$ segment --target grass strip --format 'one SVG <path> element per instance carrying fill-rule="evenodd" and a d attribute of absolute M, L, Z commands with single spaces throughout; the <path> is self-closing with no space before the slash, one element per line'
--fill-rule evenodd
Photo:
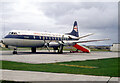
<path fill-rule="evenodd" d="M 40 64 L 35 64 L 25 63 L 10 61 L 1 61 L 2 65 L 2 69 L 18 70 L 31 71 L 46 72 L 61 73 L 77 74 L 91 75 L 102 76 L 120 77 L 120 75 L 118 71 L 118 63 L 120 60 L 120 58 L 112 58 L 108 59 L 103 59 L 93 60 L 79 61 L 63 62 L 54 63 Z M 97 67 L 95 68 L 86 68 L 88 67 Z M 78 65 L 77 66 L 73 66 L 74 65 Z M 81 67 L 77 67 L 79 66 L 83 66 Z M 71 65 L 72 65 L 72 66 L 68 66 Z M 67 67 L 66 65 L 67 63 Z"/>

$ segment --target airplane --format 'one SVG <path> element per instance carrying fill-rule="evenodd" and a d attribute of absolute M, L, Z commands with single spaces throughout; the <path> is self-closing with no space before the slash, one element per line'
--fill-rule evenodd
<path fill-rule="evenodd" d="M 17 47 L 29 47 L 31 48 L 31 52 L 34 53 L 36 53 L 36 48 L 43 47 L 45 47 L 50 51 L 49 47 L 51 47 L 55 50 L 58 50 L 58 53 L 61 53 L 59 54 L 63 53 L 63 47 L 66 46 L 72 46 L 76 48 L 78 50 L 82 50 L 80 51 L 89 53 L 90 51 L 90 49 L 80 45 L 80 43 L 92 42 L 99 41 L 109 40 L 110 39 L 106 39 L 92 40 L 80 41 L 81 38 L 83 38 L 87 37 L 91 35 L 93 35 L 93 33 L 82 36 L 79 36 L 77 21 L 75 21 L 73 26 L 73 30 L 69 33 L 61 34 L 55 33 L 43 32 L 29 31 L 25 30 L 27 31 L 23 30 L 13 30 L 11 31 L 1 40 L 2 46 L 3 47 L 9 48 L 12 47 L 14 48 L 13 54 L 17 54 Z"/>

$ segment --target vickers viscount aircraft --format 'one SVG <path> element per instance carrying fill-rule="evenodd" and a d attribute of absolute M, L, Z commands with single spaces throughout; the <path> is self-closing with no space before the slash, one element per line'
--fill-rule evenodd
<path fill-rule="evenodd" d="M 17 54 L 17 47 L 30 47 L 32 52 L 34 53 L 36 52 L 36 48 L 41 47 L 46 47 L 50 52 L 49 47 L 51 47 L 55 50 L 58 50 L 58 53 L 63 53 L 63 47 L 66 46 L 72 46 L 79 50 L 83 51 L 84 52 L 90 52 L 90 49 L 89 49 L 85 47 L 80 45 L 80 43 L 92 42 L 99 41 L 110 40 L 108 39 L 93 40 L 81 41 L 79 39 L 89 36 L 94 34 L 88 34 L 84 36 L 79 36 L 77 23 L 75 20 L 73 27 L 73 29 L 71 33 L 60 34 L 56 33 L 40 32 L 31 31 L 19 30 L 13 30 L 8 33 L 1 41 L 1 43 L 2 43 L 4 47 L 9 48 L 12 46 L 13 48 L 14 46 L 14 49 L 13 54 Z"/>

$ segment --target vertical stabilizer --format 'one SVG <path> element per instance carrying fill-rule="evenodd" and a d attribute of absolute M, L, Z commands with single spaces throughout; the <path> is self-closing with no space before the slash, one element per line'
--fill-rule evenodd
<path fill-rule="evenodd" d="M 71 33 L 67 33 L 67 34 L 72 35 L 78 37 L 79 37 L 78 28 L 77 21 L 75 21 L 73 27 L 73 29 Z"/>

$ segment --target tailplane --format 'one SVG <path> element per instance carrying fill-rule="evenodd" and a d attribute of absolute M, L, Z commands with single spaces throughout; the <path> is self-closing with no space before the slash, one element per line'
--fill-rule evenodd
<path fill-rule="evenodd" d="M 72 35 L 78 37 L 79 37 L 78 28 L 77 21 L 75 21 L 73 27 L 73 29 L 71 33 L 67 33 L 65 34 Z"/>

